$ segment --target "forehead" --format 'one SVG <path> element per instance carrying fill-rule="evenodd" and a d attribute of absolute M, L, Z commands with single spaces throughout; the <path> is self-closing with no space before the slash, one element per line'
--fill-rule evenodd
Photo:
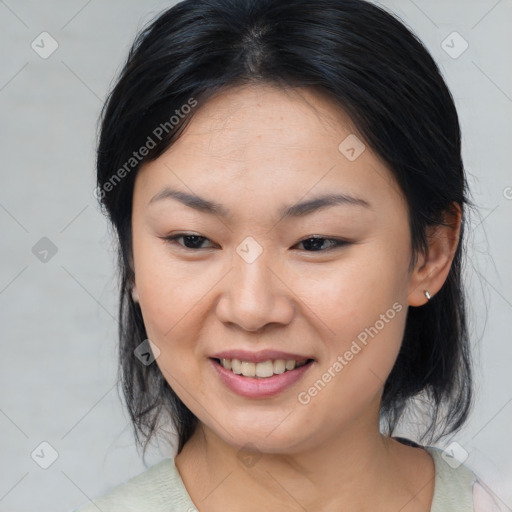
<path fill-rule="evenodd" d="M 358 135 L 351 119 L 335 101 L 313 89 L 283 89 L 268 85 L 251 85 L 223 90 L 198 108 L 190 122 L 177 140 L 157 159 L 142 166 L 136 177 L 140 188 L 147 189 L 146 200 L 149 194 L 158 192 L 158 187 L 175 184 L 205 195 L 211 191 L 233 200 L 242 189 L 252 190 L 254 199 L 267 200 L 274 196 L 289 196 L 298 199 L 309 191 L 313 193 L 331 191 L 361 195 L 366 191 L 371 194 L 378 189 L 382 192 L 400 197 L 400 192 L 388 168 Z M 353 141 L 365 150 L 355 159 L 349 159 L 342 150 L 346 140 Z"/>
<path fill-rule="evenodd" d="M 272 148 L 285 150 L 289 148 L 295 150 L 317 148 L 334 144 L 336 148 L 340 133 L 351 133 L 356 132 L 351 120 L 334 101 L 312 89 L 306 88 L 280 88 L 266 84 L 260 84 L 230 88 L 222 91 L 211 98 L 196 112 L 192 121 L 182 135 L 188 145 L 207 146 L 209 154 L 221 157 L 227 154 L 234 156 L 233 152 L 237 149 L 248 158 L 246 150 L 251 147 L 257 149 L 264 145 L 266 149 Z M 215 140 L 215 146 L 209 143 Z M 174 149 L 179 149 L 178 143 Z"/>

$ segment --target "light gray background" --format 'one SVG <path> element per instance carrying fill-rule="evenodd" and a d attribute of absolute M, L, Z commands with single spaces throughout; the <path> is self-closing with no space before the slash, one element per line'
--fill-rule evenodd
<path fill-rule="evenodd" d="M 96 123 L 102 102 L 112 80 L 123 63 L 135 33 L 158 12 L 174 3 L 165 1 L 75 0 L 69 2 L 9 0 L 0 2 L 0 55 L 1 161 L 0 222 L 2 241 L 0 276 L 0 299 L 2 346 L 0 394 L 0 511 L 69 511 L 146 469 L 138 454 L 115 386 L 117 297 L 112 245 L 107 223 L 98 210 L 93 196 Z M 440 446 L 456 441 L 470 454 L 465 463 L 475 470 L 503 502 L 512 508 L 512 384 L 511 380 L 512 340 L 509 323 L 512 313 L 511 230 L 512 196 L 511 145 L 512 91 L 512 4 L 511 0 L 446 1 L 396 0 L 384 3 L 421 37 L 438 63 L 456 100 L 462 126 L 464 159 L 479 214 L 470 220 L 470 260 L 467 270 L 471 300 L 471 330 L 475 344 L 477 403 L 466 429 Z M 470 44 L 467 50 L 455 60 L 445 52 L 441 43 L 455 30 Z M 58 459 L 47 469 L 42 469 L 30 456 L 44 440 L 58 452 Z M 30 46 L 44 30 L 58 42 L 58 50 L 44 60 Z M 59 251 L 44 264 L 31 251 L 42 237 L 49 237 Z M 172 452 L 153 448 L 146 460 L 149 466 Z M 49 460 L 51 449 L 38 448 L 39 461 Z"/>

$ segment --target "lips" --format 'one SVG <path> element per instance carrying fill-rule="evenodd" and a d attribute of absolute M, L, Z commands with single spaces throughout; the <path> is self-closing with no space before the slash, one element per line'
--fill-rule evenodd
<path fill-rule="evenodd" d="M 316 364 L 312 359 L 298 367 L 280 374 L 275 374 L 266 378 L 250 377 L 236 374 L 230 370 L 226 369 L 216 358 L 209 358 L 211 367 L 224 385 L 233 392 L 245 398 L 256 399 L 267 399 L 277 395 L 296 384 Z M 297 354 L 286 354 L 287 358 L 289 355 L 297 357 Z M 255 366 L 253 362 L 247 362 L 246 364 Z"/>

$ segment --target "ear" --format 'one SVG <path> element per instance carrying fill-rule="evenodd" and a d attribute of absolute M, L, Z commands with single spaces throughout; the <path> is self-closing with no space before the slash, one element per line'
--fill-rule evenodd
<path fill-rule="evenodd" d="M 139 298 L 137 290 L 135 285 L 134 285 L 131 290 L 132 298 L 135 303 L 137 303 L 139 302 Z"/>
<path fill-rule="evenodd" d="M 427 252 L 418 256 L 418 260 L 410 276 L 408 296 L 408 303 L 412 306 L 421 306 L 427 302 L 425 291 L 432 297 L 441 289 L 448 275 L 459 241 L 460 229 L 462 217 L 461 208 L 457 203 L 453 203 L 453 211 L 445 211 L 443 217 L 445 225 L 427 226 L 427 238 L 428 248 Z"/>

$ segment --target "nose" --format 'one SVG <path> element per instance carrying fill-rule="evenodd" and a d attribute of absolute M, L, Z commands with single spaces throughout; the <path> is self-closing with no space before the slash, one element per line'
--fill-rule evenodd
<path fill-rule="evenodd" d="M 294 295 L 287 282 L 285 276 L 280 273 L 278 265 L 270 265 L 264 251 L 256 260 L 249 263 L 237 255 L 234 256 L 234 267 L 223 281 L 222 294 L 217 304 L 216 312 L 219 319 L 224 323 L 237 325 L 244 330 L 254 332 L 262 330 L 267 324 L 280 324 L 285 325 L 291 322 L 295 311 Z"/>

